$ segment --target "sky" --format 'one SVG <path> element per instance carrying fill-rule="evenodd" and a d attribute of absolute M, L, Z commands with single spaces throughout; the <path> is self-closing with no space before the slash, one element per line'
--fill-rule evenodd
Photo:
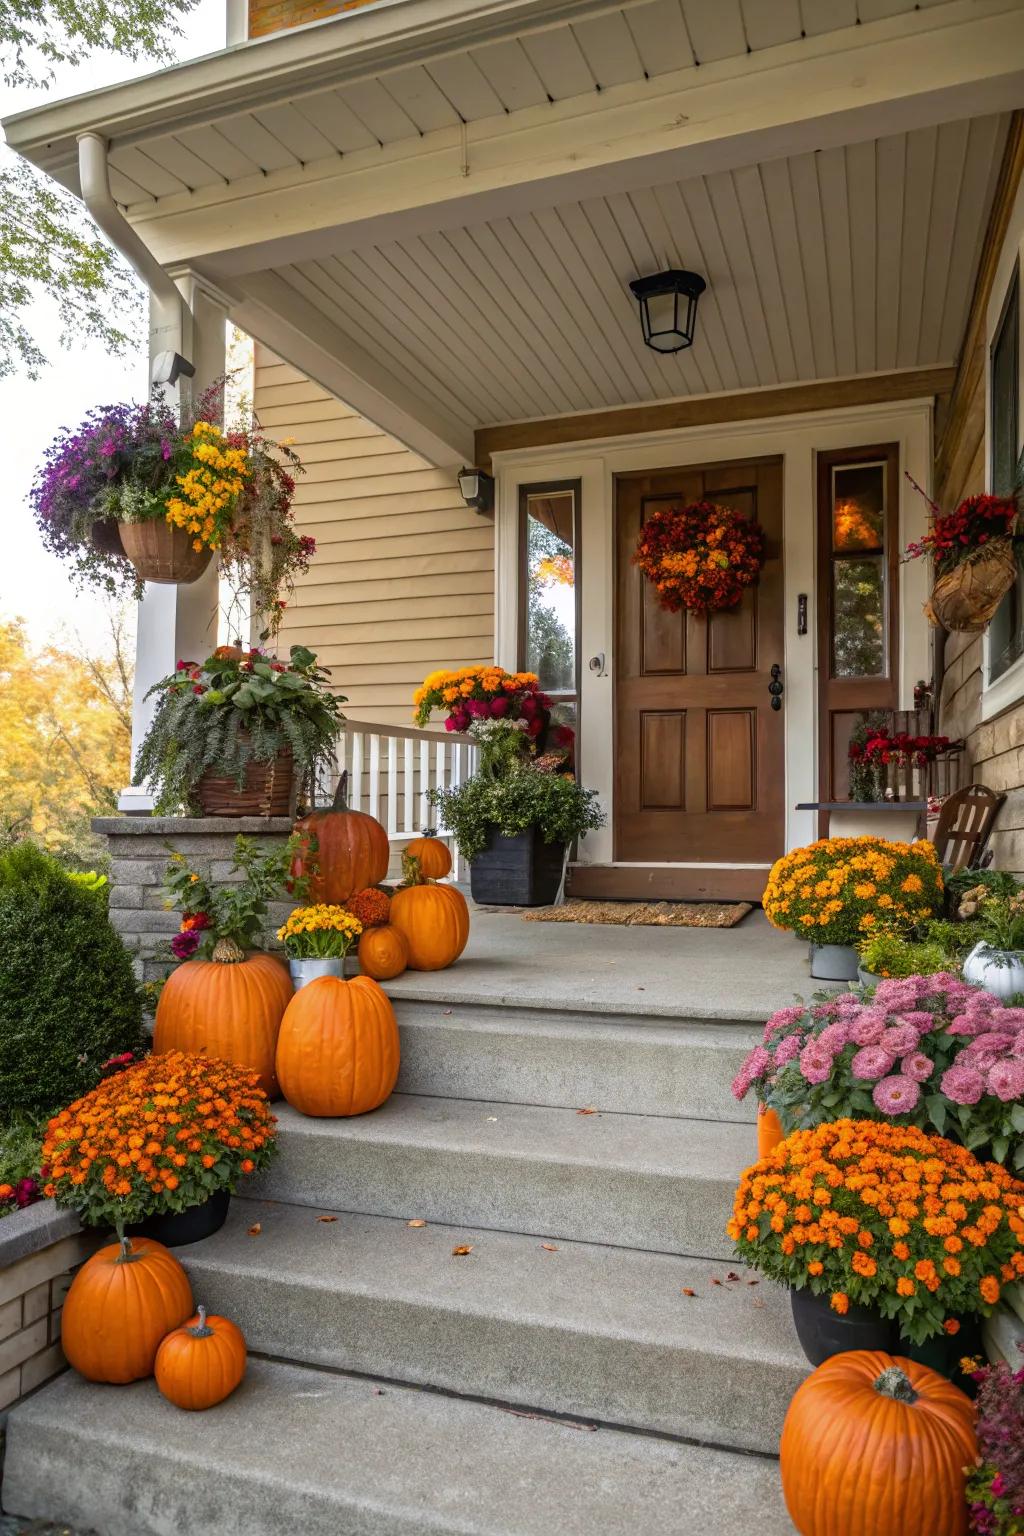
<path fill-rule="evenodd" d="M 61 563 L 42 548 L 26 498 L 37 466 L 46 447 L 62 426 L 74 426 L 94 406 L 147 395 L 145 335 L 135 356 L 112 358 L 97 344 L 79 343 L 66 354 L 59 347 L 59 328 L 53 306 L 42 296 L 27 316 L 27 324 L 50 362 L 36 382 L 19 373 L 0 380 L 0 436 L 4 465 L 3 523 L 5 536 L 0 571 L 0 619 L 24 618 L 33 646 L 67 637 L 99 652 L 106 648 L 109 622 L 105 602 L 90 590 L 76 592 Z M 98 54 L 76 68 L 60 68 L 50 90 L 0 88 L 0 117 L 153 71 L 152 61 L 133 62 L 110 54 Z M 226 0 L 201 0 L 195 11 L 181 18 L 184 35 L 176 41 L 175 51 L 180 59 L 193 58 L 224 46 Z M 0 160 L 12 153 L 0 142 Z"/>

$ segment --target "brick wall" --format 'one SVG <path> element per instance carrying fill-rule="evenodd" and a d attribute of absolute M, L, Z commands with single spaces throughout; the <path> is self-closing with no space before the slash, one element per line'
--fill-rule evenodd
<path fill-rule="evenodd" d="M 332 16 L 373 4 L 377 0 L 249 0 L 248 13 L 249 38 L 259 37 L 278 31 L 325 19 Z"/>
<path fill-rule="evenodd" d="M 0 1415 L 64 1368 L 65 1362 L 60 1343 L 60 1322 L 63 1303 L 75 1269 L 101 1244 L 98 1235 L 79 1231 L 77 1218 L 46 1201 L 0 1220 Z"/>

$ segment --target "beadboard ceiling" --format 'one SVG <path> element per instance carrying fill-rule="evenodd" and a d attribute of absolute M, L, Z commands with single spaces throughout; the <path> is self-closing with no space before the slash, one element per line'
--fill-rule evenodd
<path fill-rule="evenodd" d="M 726 172 L 558 206 L 274 269 L 277 278 L 427 401 L 470 427 L 632 403 L 955 362 L 1009 121 L 1004 116 L 957 122 Z M 664 358 L 644 346 L 629 280 L 670 264 L 692 267 L 708 278 L 692 349 Z"/>
<path fill-rule="evenodd" d="M 946 0 L 627 0 L 620 6 L 570 23 L 536 28 L 511 37 L 402 68 L 384 71 L 310 94 L 289 95 L 251 111 L 234 112 L 128 144 L 111 135 L 112 190 L 119 202 L 132 209 L 161 199 L 280 172 L 448 128 L 605 90 L 698 65 L 709 64 L 909 12 L 940 7 Z M 73 164 L 56 172 L 71 186 L 77 181 Z M 343 29 L 358 12 L 319 25 Z"/>

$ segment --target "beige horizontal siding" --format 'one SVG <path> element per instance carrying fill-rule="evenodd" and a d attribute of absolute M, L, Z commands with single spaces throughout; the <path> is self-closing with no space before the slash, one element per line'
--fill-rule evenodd
<path fill-rule="evenodd" d="M 306 467 L 295 495 L 296 525 L 317 540 L 317 554 L 289 604 L 279 642 L 282 652 L 291 644 L 308 645 L 331 671 L 333 684 L 348 698 L 346 713 L 353 718 L 408 725 L 414 691 L 429 670 L 490 660 L 493 656 L 494 555 L 493 523 L 464 506 L 454 475 L 438 470 L 261 347 L 256 346 L 254 400 L 257 415 L 271 438 L 287 439 Z"/>

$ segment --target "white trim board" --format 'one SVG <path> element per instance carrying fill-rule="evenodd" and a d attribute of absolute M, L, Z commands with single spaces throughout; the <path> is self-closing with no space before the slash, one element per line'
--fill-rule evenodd
<path fill-rule="evenodd" d="M 817 691 L 815 587 L 816 452 L 895 441 L 901 445 L 901 463 L 927 491 L 932 481 L 932 401 L 921 400 L 883 406 L 864 406 L 756 422 L 692 428 L 571 445 L 496 453 L 496 553 L 495 660 L 512 669 L 518 660 L 518 510 L 520 485 L 555 480 L 581 481 L 581 709 L 580 766 L 585 783 L 597 791 L 609 818 L 606 827 L 582 842 L 579 862 L 612 865 L 614 627 L 614 476 L 623 472 L 778 455 L 783 458 L 785 614 L 784 666 L 786 739 L 786 847 L 812 842 L 816 834 L 813 813 L 794 811 L 796 802 L 817 800 Z M 921 561 L 900 566 L 901 650 L 899 676 L 899 707 L 912 707 L 914 684 L 930 671 L 928 629 L 922 610 L 927 594 L 927 574 Z M 900 475 L 899 533 L 901 548 L 925 532 L 928 508 Z M 797 635 L 797 596 L 808 596 L 808 635 Z M 586 659 L 603 651 L 605 675 L 590 673 Z"/>

